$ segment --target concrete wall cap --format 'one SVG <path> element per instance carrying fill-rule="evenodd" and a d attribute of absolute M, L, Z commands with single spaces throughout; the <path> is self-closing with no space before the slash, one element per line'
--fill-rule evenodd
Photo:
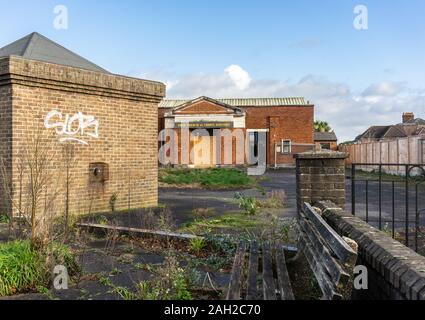
<path fill-rule="evenodd" d="M 345 159 L 349 156 L 348 155 L 347 153 L 336 151 L 323 150 L 319 151 L 310 151 L 302 153 L 296 154 L 294 156 L 295 159 Z"/>

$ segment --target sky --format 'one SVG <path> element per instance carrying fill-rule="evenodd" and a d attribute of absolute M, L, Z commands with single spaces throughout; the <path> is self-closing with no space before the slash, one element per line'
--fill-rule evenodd
<path fill-rule="evenodd" d="M 340 142 L 353 139 L 371 125 L 399 124 L 403 112 L 414 112 L 417 117 L 425 117 L 425 0 L 417 0 L 217 0 L 84 0 L 53 1 L 49 0 L 0 0 L 0 47 L 36 31 L 114 73 L 164 82 L 167 86 L 167 98 L 193 98 L 204 95 L 214 98 L 239 97 L 275 97 L 302 96 L 315 105 L 315 119 L 328 121 L 339 137 Z M 354 10 L 359 4 L 367 8 L 367 19 L 361 21 L 363 28 L 367 20 L 367 29 L 354 28 L 360 14 Z M 67 24 L 56 24 L 65 11 L 54 12 L 59 4 L 67 9 Z"/>

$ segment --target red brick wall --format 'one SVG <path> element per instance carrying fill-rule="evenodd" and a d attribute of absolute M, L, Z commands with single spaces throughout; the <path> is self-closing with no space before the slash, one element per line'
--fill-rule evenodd
<path fill-rule="evenodd" d="M 269 165 L 274 165 L 274 143 L 280 143 L 282 139 L 289 140 L 293 143 L 314 144 L 313 140 L 314 106 L 278 106 L 276 107 L 251 107 L 243 108 L 246 112 L 246 129 L 269 129 L 268 146 L 268 155 L 267 160 Z M 277 164 L 293 164 L 294 160 L 292 155 L 278 155 Z"/>

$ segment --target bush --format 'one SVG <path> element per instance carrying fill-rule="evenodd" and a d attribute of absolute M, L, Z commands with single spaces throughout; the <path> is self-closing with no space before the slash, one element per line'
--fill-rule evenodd
<path fill-rule="evenodd" d="M 33 289 L 44 284 L 48 278 L 44 257 L 38 252 L 33 249 L 29 241 L 14 241 L 9 243 L 0 244 L 0 296 L 6 296 Z"/>

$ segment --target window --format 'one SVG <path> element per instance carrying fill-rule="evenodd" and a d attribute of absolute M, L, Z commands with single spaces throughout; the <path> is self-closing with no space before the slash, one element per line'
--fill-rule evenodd
<path fill-rule="evenodd" d="M 287 154 L 285 155 L 291 154 L 291 150 L 292 146 L 291 140 L 282 140 L 282 144 L 281 151 L 282 154 Z"/>
<path fill-rule="evenodd" d="M 321 149 L 328 150 L 332 149 L 331 148 L 331 143 L 320 143 L 320 145 Z"/>

